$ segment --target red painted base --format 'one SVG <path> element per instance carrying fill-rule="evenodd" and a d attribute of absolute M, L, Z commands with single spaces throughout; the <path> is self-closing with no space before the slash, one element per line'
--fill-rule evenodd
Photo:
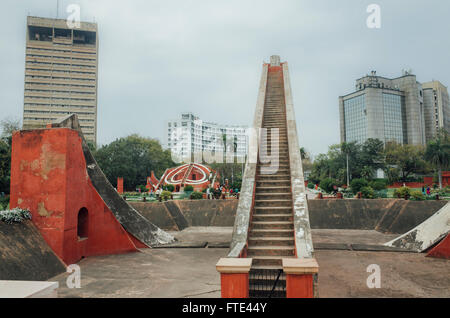
<path fill-rule="evenodd" d="M 290 274 L 286 274 L 286 298 L 314 298 L 313 285 L 313 274 L 300 275 Z"/>
<path fill-rule="evenodd" d="M 433 257 L 446 259 L 450 259 L 450 234 L 448 234 L 445 238 L 428 252 L 427 256 L 429 257 Z"/>
<path fill-rule="evenodd" d="M 221 273 L 221 298 L 249 298 L 249 273 Z"/>

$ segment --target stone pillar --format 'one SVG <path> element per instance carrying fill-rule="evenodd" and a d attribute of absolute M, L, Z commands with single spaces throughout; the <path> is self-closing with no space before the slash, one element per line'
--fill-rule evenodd
<path fill-rule="evenodd" d="M 123 194 L 124 190 L 123 189 L 123 178 L 119 177 L 117 179 L 117 191 L 119 194 Z"/>
<path fill-rule="evenodd" d="M 286 258 L 282 260 L 283 269 L 286 275 L 286 298 L 314 298 L 314 275 L 318 274 L 318 269 L 319 267 L 317 261 L 313 258 Z"/>
<path fill-rule="evenodd" d="M 221 258 L 216 265 L 216 269 L 221 275 L 221 298 L 249 298 L 249 273 L 251 266 L 252 262 L 252 258 Z"/>

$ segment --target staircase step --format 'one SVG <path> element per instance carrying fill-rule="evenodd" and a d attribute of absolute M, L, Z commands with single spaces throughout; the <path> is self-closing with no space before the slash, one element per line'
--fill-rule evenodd
<path fill-rule="evenodd" d="M 290 174 L 261 174 L 259 175 L 258 176 L 258 180 L 273 180 L 271 181 L 278 180 L 289 180 L 290 182 Z"/>
<path fill-rule="evenodd" d="M 290 186 L 290 179 L 288 180 L 269 180 L 265 179 L 267 180 L 256 180 L 256 186 Z"/>
<path fill-rule="evenodd" d="M 280 221 L 287 222 L 291 222 L 293 221 L 293 217 L 292 214 L 253 214 L 252 220 L 257 222 L 262 221 L 260 222 L 265 222 Z"/>
<path fill-rule="evenodd" d="M 254 214 L 292 214 L 292 207 L 254 207 Z"/>
<path fill-rule="evenodd" d="M 269 200 L 264 200 L 258 199 L 260 200 L 255 200 L 255 206 L 258 207 L 264 206 L 271 207 L 292 207 L 292 203 L 293 204 L 292 200 L 287 199 Z"/>
<path fill-rule="evenodd" d="M 252 224 L 252 229 L 268 229 L 272 230 L 283 229 L 287 229 L 292 230 L 293 228 L 293 222 L 285 221 L 273 221 L 269 222 L 259 221 L 253 221 Z"/>
<path fill-rule="evenodd" d="M 293 247 L 285 246 L 249 246 L 247 250 L 247 255 L 248 257 L 257 256 L 294 256 L 295 252 Z"/>
<path fill-rule="evenodd" d="M 292 196 L 290 192 L 284 193 L 269 193 L 256 191 L 255 195 L 255 199 L 258 200 L 292 200 Z"/>
<path fill-rule="evenodd" d="M 249 240 L 249 246 L 288 246 L 292 247 L 296 244 L 293 237 L 250 237 Z"/>
<path fill-rule="evenodd" d="M 254 238 L 259 237 L 294 237 L 294 230 L 292 229 L 252 229 L 250 232 L 250 237 Z"/>
<path fill-rule="evenodd" d="M 293 256 L 255 256 L 253 257 L 252 258 L 252 266 L 282 266 L 282 259 L 291 257 Z"/>

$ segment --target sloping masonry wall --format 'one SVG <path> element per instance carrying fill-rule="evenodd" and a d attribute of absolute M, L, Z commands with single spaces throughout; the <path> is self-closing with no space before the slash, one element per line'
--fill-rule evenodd
<path fill-rule="evenodd" d="M 445 205 L 448 201 L 407 201 L 400 199 L 383 199 L 363 200 L 308 200 L 309 214 L 312 229 L 358 229 L 375 230 L 385 233 L 402 234 L 424 221 Z M 205 200 L 193 201 L 187 200 L 183 201 L 179 200 L 160 203 L 129 203 L 151 222 L 163 229 L 170 230 L 181 230 L 190 226 L 233 226 L 238 202 L 237 200 Z"/>

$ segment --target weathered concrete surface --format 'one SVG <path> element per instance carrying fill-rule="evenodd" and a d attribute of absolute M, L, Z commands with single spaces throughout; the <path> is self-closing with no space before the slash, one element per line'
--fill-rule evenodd
<path fill-rule="evenodd" d="M 231 226 L 234 224 L 235 214 L 239 201 L 235 199 L 229 200 L 190 200 L 176 201 L 180 209 L 188 222 L 189 226 L 210 226 L 214 227 Z"/>
<path fill-rule="evenodd" d="M 289 74 L 288 63 L 285 61 L 282 65 L 283 71 L 283 76 L 285 103 L 286 111 L 287 128 L 289 151 L 291 186 L 293 205 L 296 255 L 299 258 L 311 258 L 314 251 L 312 242 L 310 221 L 304 181 L 302 160 L 298 149 L 300 149 L 297 132 L 297 127 L 295 117 L 291 87 Z"/>
<path fill-rule="evenodd" d="M 409 201 L 393 199 L 377 199 L 373 200 L 308 200 L 309 219 L 313 229 L 348 229 L 377 230 L 384 233 L 390 233 L 403 234 L 427 219 L 445 205 L 447 201 Z M 177 202 L 181 211 L 187 220 L 190 226 L 233 226 L 237 207 L 238 200 L 184 200 Z M 130 202 L 132 206 L 153 223 L 166 230 L 176 230 L 177 226 L 165 207 L 164 203 Z"/>
<path fill-rule="evenodd" d="M 422 254 L 410 253 L 372 252 L 351 251 L 315 250 L 315 256 L 320 266 L 320 274 L 318 279 L 319 289 L 319 297 L 323 298 L 332 297 L 342 298 L 365 297 L 439 297 L 446 298 L 450 297 L 450 262 L 446 260 L 429 258 Z M 381 289 L 368 289 L 366 282 L 369 275 L 366 268 L 372 264 L 380 265 L 381 275 Z"/>
<path fill-rule="evenodd" d="M 172 230 L 180 230 L 165 205 L 165 202 L 156 202 L 152 203 L 146 202 L 129 202 L 130 205 L 138 211 L 142 215 L 150 221 L 159 227 L 165 230 L 171 231 Z"/>
<path fill-rule="evenodd" d="M 141 253 L 93 257 L 85 259 L 78 263 L 81 268 L 81 289 L 67 289 L 65 282 L 67 274 L 58 275 L 51 280 L 60 282 L 60 287 L 58 291 L 59 297 L 106 297 L 110 298 L 121 297 L 127 297 L 140 298 L 144 297 L 173 298 L 198 297 L 207 298 L 211 297 L 220 298 L 220 277 L 215 268 L 218 259 L 226 256 L 227 250 L 223 249 L 193 248 L 143 249 Z"/>
<path fill-rule="evenodd" d="M 450 203 L 447 203 L 444 207 L 413 229 L 384 245 L 388 246 L 406 248 L 420 252 L 424 251 L 444 238 L 450 231 Z"/>
<path fill-rule="evenodd" d="M 259 150 L 258 152 L 259 136 L 252 135 L 249 139 L 249 154 L 244 172 L 240 196 L 235 219 L 231 245 L 228 257 L 238 257 L 242 255 L 247 243 L 247 238 L 252 208 L 254 203 L 254 197 L 256 174 L 256 164 L 258 160 Z M 253 134 L 259 134 L 259 131 L 262 126 L 265 99 L 267 87 L 267 83 L 268 65 L 264 63 L 260 82 L 253 124 Z"/>
<path fill-rule="evenodd" d="M 385 234 L 378 232 L 374 230 L 359 230 L 325 229 L 312 229 L 312 238 L 314 243 L 334 243 L 357 244 L 383 244 L 387 241 L 395 237 L 395 234 Z"/>
<path fill-rule="evenodd" d="M 447 203 L 447 201 L 411 201 L 392 199 L 383 199 L 363 200 L 308 200 L 311 227 L 315 229 L 366 229 L 368 230 L 375 229 L 381 232 L 399 234 L 404 233 L 427 219 L 431 216 Z"/>
<path fill-rule="evenodd" d="M 7 224 L 0 221 L 0 280 L 33 280 L 37 281 L 46 280 L 58 274 L 66 271 L 64 263 L 58 258 L 47 244 L 37 229 L 31 221 L 26 221 L 20 224 Z"/>
<path fill-rule="evenodd" d="M 164 203 L 164 204 L 170 215 L 174 221 L 177 226 L 178 230 L 183 230 L 189 226 L 188 222 L 183 214 L 180 209 L 178 205 L 175 201 L 168 201 Z"/>
<path fill-rule="evenodd" d="M 231 241 L 233 227 L 190 227 L 180 232 L 168 232 L 171 234 L 180 242 L 208 241 L 208 245 L 212 243 L 219 243 L 226 242 L 230 243 Z"/>
<path fill-rule="evenodd" d="M 180 249 L 145 249 L 143 253 L 136 253 L 93 257 L 82 260 L 79 264 L 81 268 L 81 289 L 67 289 L 65 281 L 68 274 L 61 274 L 49 280 L 60 282 L 59 297 L 220 297 L 220 277 L 215 268 L 218 259 L 226 256 L 227 248 L 182 248 Z M 429 258 L 422 254 L 408 253 L 401 253 L 315 250 L 315 256 L 320 264 L 319 297 L 450 297 L 450 261 Z M 369 237 L 378 242 L 385 240 L 385 235 L 374 231 L 320 230 L 312 230 L 313 240 L 319 242 L 336 242 L 365 243 Z M 209 241 L 231 239 L 232 228 L 215 228 L 210 230 L 202 228 L 189 228 L 175 234 L 180 241 Z M 369 289 L 366 284 L 368 274 L 366 270 L 369 264 L 379 264 L 381 268 L 381 289 Z"/>
<path fill-rule="evenodd" d="M 238 200 L 179 200 L 177 201 L 159 202 L 153 203 L 145 202 L 130 202 L 129 204 L 141 213 L 146 218 L 161 228 L 170 231 L 177 230 L 181 230 L 189 226 L 233 226 Z M 177 214 L 178 218 L 171 214 L 168 208 L 168 204 L 176 204 L 181 215 Z"/>

